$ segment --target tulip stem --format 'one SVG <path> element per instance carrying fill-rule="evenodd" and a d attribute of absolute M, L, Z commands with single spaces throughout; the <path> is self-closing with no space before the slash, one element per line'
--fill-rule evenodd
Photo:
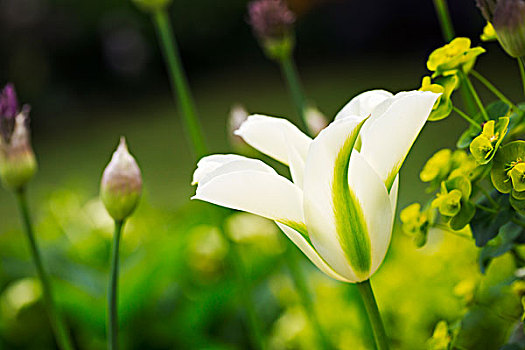
<path fill-rule="evenodd" d="M 520 57 L 516 60 L 518 60 L 519 69 L 522 82 L 523 89 L 524 95 L 525 93 L 525 59 L 524 57 Z"/>
<path fill-rule="evenodd" d="M 118 350 L 119 346 L 118 341 L 118 289 L 119 267 L 119 250 L 121 233 L 124 225 L 124 220 L 116 220 L 114 233 L 111 260 L 111 269 L 108 287 L 107 302 L 108 311 L 107 318 L 107 344 L 109 350 Z"/>
<path fill-rule="evenodd" d="M 34 232 L 26 196 L 25 191 L 23 188 L 15 192 L 24 229 L 28 241 L 32 257 L 35 268 L 42 287 L 44 302 L 47 310 L 48 316 L 58 344 L 62 350 L 70 350 L 74 349 L 69 333 L 57 309 L 53 298 L 52 287 L 47 273 L 43 264 L 41 255 Z"/>
<path fill-rule="evenodd" d="M 475 121 L 475 120 L 459 109 L 457 107 L 453 106 L 453 110 L 459 115 L 473 126 L 478 130 L 481 131 L 481 127 L 479 123 Z"/>
<path fill-rule="evenodd" d="M 173 32 L 168 14 L 165 8 L 161 8 L 153 13 L 153 21 L 159 38 L 160 44 L 169 73 L 173 96 L 176 102 L 178 102 L 185 130 L 190 139 L 194 152 L 199 158 L 207 153 L 206 146 L 201 125 L 197 116 L 195 105 L 191 94 L 186 76 L 183 69 L 175 37 Z"/>
<path fill-rule="evenodd" d="M 356 284 L 359 291 L 363 300 L 372 328 L 377 349 L 380 350 L 388 350 L 389 348 L 388 340 L 377 304 L 369 279 L 364 281 Z"/>
<path fill-rule="evenodd" d="M 286 262 L 297 291 L 314 329 L 316 330 L 319 344 L 322 349 L 331 349 L 332 347 L 322 328 L 316 313 L 311 291 L 308 285 L 306 277 L 298 259 L 295 246 L 288 241 L 288 246 L 286 249 Z"/>
<path fill-rule="evenodd" d="M 281 67 L 282 72 L 287 82 L 295 107 L 300 119 L 301 125 L 306 133 L 310 135 L 310 132 L 307 121 L 306 116 L 306 100 L 296 67 L 291 53 L 286 55 L 279 60 Z"/>
<path fill-rule="evenodd" d="M 478 72 L 472 69 L 470 72 L 475 78 L 483 84 L 496 96 L 510 107 L 516 111 L 516 113 L 520 113 L 520 111 L 517 106 L 513 103 L 498 89 L 487 79 Z"/>
<path fill-rule="evenodd" d="M 481 112 L 482 116 L 485 121 L 488 121 L 489 119 L 488 115 L 485 109 L 481 100 L 468 76 L 461 70 L 458 70 L 460 76 L 462 81 L 465 83 L 467 88 L 477 105 L 480 112 Z"/>

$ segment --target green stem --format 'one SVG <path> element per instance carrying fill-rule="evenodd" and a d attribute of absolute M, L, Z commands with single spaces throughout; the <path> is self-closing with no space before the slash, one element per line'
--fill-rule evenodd
<path fill-rule="evenodd" d="M 368 315 L 373 331 L 377 349 L 380 350 L 389 350 L 388 340 L 381 317 L 374 295 L 370 282 L 370 280 L 367 280 L 356 284 L 365 305 Z"/>
<path fill-rule="evenodd" d="M 478 203 L 475 203 L 475 206 L 480 209 L 487 212 L 495 214 L 499 213 L 497 209 L 490 208 Z"/>
<path fill-rule="evenodd" d="M 253 345 L 256 349 L 266 349 L 262 328 L 252 299 L 253 289 L 251 284 L 247 277 L 247 275 L 241 260 L 238 248 L 234 242 L 231 242 L 232 252 L 231 256 L 233 265 L 236 272 L 236 276 L 240 287 L 239 292 L 245 310 L 247 314 L 247 319 Z"/>
<path fill-rule="evenodd" d="M 525 93 L 525 59 L 524 57 L 520 57 L 516 60 L 518 60 L 519 69 L 522 82 L 523 89 L 524 95 Z"/>
<path fill-rule="evenodd" d="M 16 192 L 16 196 L 25 233 L 28 241 L 32 257 L 36 270 L 37 274 L 42 286 L 43 296 L 49 319 L 59 347 L 63 350 L 70 350 L 74 349 L 69 333 L 59 313 L 56 308 L 53 297 L 52 288 L 48 275 L 44 268 L 41 255 L 35 236 L 24 189 L 21 189 Z"/>
<path fill-rule="evenodd" d="M 478 130 L 481 131 L 482 129 L 478 122 L 477 122 L 472 118 L 465 113 L 459 109 L 457 107 L 453 106 L 453 110 L 459 115 L 473 126 Z"/>
<path fill-rule="evenodd" d="M 107 344 L 109 350 L 119 350 L 118 337 L 118 289 L 119 267 L 119 250 L 121 233 L 124 225 L 124 221 L 115 221 L 115 229 L 113 238 L 113 242 L 111 260 L 111 271 L 108 288 L 107 301 L 108 312 L 107 319 Z"/>
<path fill-rule="evenodd" d="M 286 80 L 297 112 L 300 118 L 301 125 L 307 134 L 311 134 L 310 133 L 306 117 L 306 100 L 305 95 L 303 91 L 297 71 L 296 67 L 293 60 L 292 53 L 283 57 L 280 61 L 281 69 Z"/>
<path fill-rule="evenodd" d="M 478 72 L 472 69 L 470 72 L 471 76 L 472 75 L 483 84 L 496 96 L 502 101 L 507 104 L 510 108 L 514 109 L 517 113 L 520 113 L 520 111 L 515 104 L 510 101 L 506 96 L 483 76 Z"/>
<path fill-rule="evenodd" d="M 498 210 L 500 207 L 500 206 L 490 195 L 486 189 L 482 186 L 478 184 L 476 184 L 475 187 L 479 189 L 491 204 L 495 207 L 494 210 Z"/>
<path fill-rule="evenodd" d="M 312 294 L 308 285 L 306 277 L 298 259 L 295 246 L 290 242 L 288 242 L 286 250 L 286 262 L 295 286 L 304 307 L 313 326 L 316 331 L 320 347 L 323 349 L 331 349 L 332 347 L 322 328 L 316 313 L 312 296 Z"/>
<path fill-rule="evenodd" d="M 193 147 L 194 152 L 199 158 L 207 153 L 207 149 L 205 143 L 202 129 L 198 119 L 195 106 L 181 62 L 175 37 L 173 32 L 168 14 L 165 8 L 161 8 L 153 13 L 153 21 L 155 25 L 164 57 L 169 73 L 173 93 L 175 101 L 178 102 L 184 125 L 186 132 L 190 139 Z"/>
<path fill-rule="evenodd" d="M 474 100 L 485 121 L 488 121 L 489 119 L 488 115 L 479 96 L 476 91 L 469 78 L 462 70 L 458 70 L 460 76 L 463 82 L 466 84 L 467 88 Z"/>
<path fill-rule="evenodd" d="M 433 0 L 434 4 L 438 17 L 442 31 L 443 36 L 446 42 L 450 42 L 455 36 L 453 27 L 448 7 L 446 0 Z"/>

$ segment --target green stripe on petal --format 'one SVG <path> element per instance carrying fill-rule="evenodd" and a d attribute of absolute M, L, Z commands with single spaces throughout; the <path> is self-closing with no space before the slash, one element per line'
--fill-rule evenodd
<path fill-rule="evenodd" d="M 309 237 L 307 228 L 305 224 L 300 222 L 296 222 L 288 220 L 280 219 L 278 219 L 274 221 L 276 221 L 289 227 L 300 233 L 303 238 L 311 245 L 311 242 Z"/>
<path fill-rule="evenodd" d="M 364 120 L 348 137 L 336 158 L 334 175 L 332 185 L 332 196 L 336 228 L 340 243 L 345 255 L 356 275 L 367 275 L 371 267 L 371 244 L 364 215 L 361 207 L 354 193 L 349 186 L 349 171 L 350 157 L 360 130 L 364 122 Z"/>

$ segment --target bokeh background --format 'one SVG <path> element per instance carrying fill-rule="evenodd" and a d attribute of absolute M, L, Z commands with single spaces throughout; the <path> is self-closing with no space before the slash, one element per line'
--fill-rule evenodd
<path fill-rule="evenodd" d="M 100 175 L 121 135 L 125 135 L 144 175 L 145 195 L 138 211 L 128 224 L 123 240 L 120 305 L 122 341 L 125 349 L 245 349 L 251 347 L 239 295 L 242 291 L 228 266 L 229 249 L 239 249 L 253 288 L 253 297 L 271 349 L 315 349 L 310 325 L 291 284 L 283 258 L 283 249 L 291 249 L 274 225 L 245 214 L 234 214 L 228 221 L 233 233 L 231 243 L 222 239 L 208 214 L 208 204 L 189 202 L 194 189 L 189 185 L 195 162 L 186 143 L 150 18 L 127 1 L 0 0 L 0 84 L 15 82 L 20 101 L 31 105 L 33 140 L 41 171 L 31 184 L 29 194 L 45 259 L 53 275 L 59 304 L 63 308 L 79 349 L 103 349 L 105 345 L 105 295 L 112 227 L 97 197 Z M 431 0 L 418 1 L 290 0 L 289 5 L 298 14 L 296 58 L 308 99 L 330 118 L 354 95 L 370 88 L 384 88 L 393 91 L 419 88 L 429 52 L 444 44 Z M 234 103 L 241 103 L 250 111 L 297 119 L 277 66 L 264 57 L 247 23 L 245 0 L 174 1 L 169 11 L 211 151 L 218 153 L 231 152 L 227 128 L 228 111 Z M 492 313 L 479 312 L 478 318 L 485 320 L 491 337 L 475 337 L 464 348 L 493 349 L 504 343 L 511 323 L 504 305 L 500 311 L 487 291 L 511 269 L 506 256 L 496 260 L 485 276 L 480 275 L 473 241 L 435 231 L 425 249 L 417 249 L 410 239 L 397 230 L 387 260 L 373 281 L 395 349 L 424 349 L 438 320 L 453 322 L 462 317 L 473 285 L 481 280 L 480 299 L 493 306 Z M 0 347 L 7 349 L 51 349 L 55 347 L 40 298 L 12 194 L 0 188 Z M 321 322 L 334 345 L 342 349 L 370 349 L 372 343 L 370 330 L 363 317 L 361 303 L 353 287 L 330 281 L 303 259 L 301 263 L 308 273 Z M 455 116 L 426 126 L 402 170 L 399 208 L 427 197 L 418 175 L 425 160 L 440 147 L 451 147 L 466 125 Z M 477 68 L 514 99 L 520 95 L 517 67 L 495 43 L 484 45 L 488 52 L 480 58 Z M 473 0 L 449 2 L 457 35 L 470 37 L 477 45 L 484 22 Z M 481 96 L 488 101 L 492 98 L 480 87 Z"/>

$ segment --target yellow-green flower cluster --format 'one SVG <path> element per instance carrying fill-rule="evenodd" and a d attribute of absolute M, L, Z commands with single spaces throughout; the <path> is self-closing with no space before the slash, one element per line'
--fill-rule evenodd
<path fill-rule="evenodd" d="M 521 212 L 525 212 L 525 141 L 513 141 L 500 148 L 500 149 L 494 158 L 491 173 L 491 179 L 494 186 L 500 193 L 511 193 L 510 201 L 512 206 L 517 210 Z"/>
<path fill-rule="evenodd" d="M 483 126 L 482 133 L 473 140 L 470 145 L 470 151 L 478 163 L 483 165 L 488 163 L 492 160 L 505 136 L 507 132 L 509 121 L 509 117 L 501 117 L 497 123 L 493 120 L 487 121 Z"/>
<path fill-rule="evenodd" d="M 475 47 L 471 48 L 471 42 L 469 38 L 460 37 L 453 40 L 448 44 L 432 52 L 427 62 L 427 67 L 430 71 L 434 72 L 432 76 L 433 77 L 455 75 L 459 71 L 467 73 L 471 70 L 475 63 L 476 57 L 485 52 L 485 50 L 481 47 Z"/>
<path fill-rule="evenodd" d="M 433 82 L 430 76 L 425 76 L 422 81 L 419 91 L 429 91 L 441 94 L 434 106 L 428 120 L 435 121 L 446 118 L 452 111 L 453 107 L 451 99 L 452 92 L 459 86 L 459 78 L 455 75 L 437 77 Z"/>
<path fill-rule="evenodd" d="M 475 206 L 469 200 L 472 190 L 471 183 L 467 177 L 463 176 L 457 176 L 441 183 L 441 190 L 432 202 L 432 207 L 437 208 L 444 219 L 449 222 L 450 226 L 453 230 L 462 230 L 471 220 L 475 213 Z"/>
<path fill-rule="evenodd" d="M 457 150 L 453 152 L 449 149 L 442 149 L 435 153 L 427 162 L 424 166 L 420 174 L 420 179 L 424 182 L 430 182 L 430 191 L 432 191 L 439 187 L 442 181 L 450 179 L 459 176 L 465 176 L 468 180 L 472 181 L 479 175 L 478 166 L 476 162 L 472 156 L 467 154 L 464 150 Z"/>
<path fill-rule="evenodd" d="M 434 218 L 434 210 L 428 208 L 422 211 L 420 203 L 413 203 L 401 211 L 400 218 L 401 219 L 403 232 L 413 237 L 415 244 L 419 247 L 423 246 L 426 242 L 429 228 L 430 228 Z"/>

